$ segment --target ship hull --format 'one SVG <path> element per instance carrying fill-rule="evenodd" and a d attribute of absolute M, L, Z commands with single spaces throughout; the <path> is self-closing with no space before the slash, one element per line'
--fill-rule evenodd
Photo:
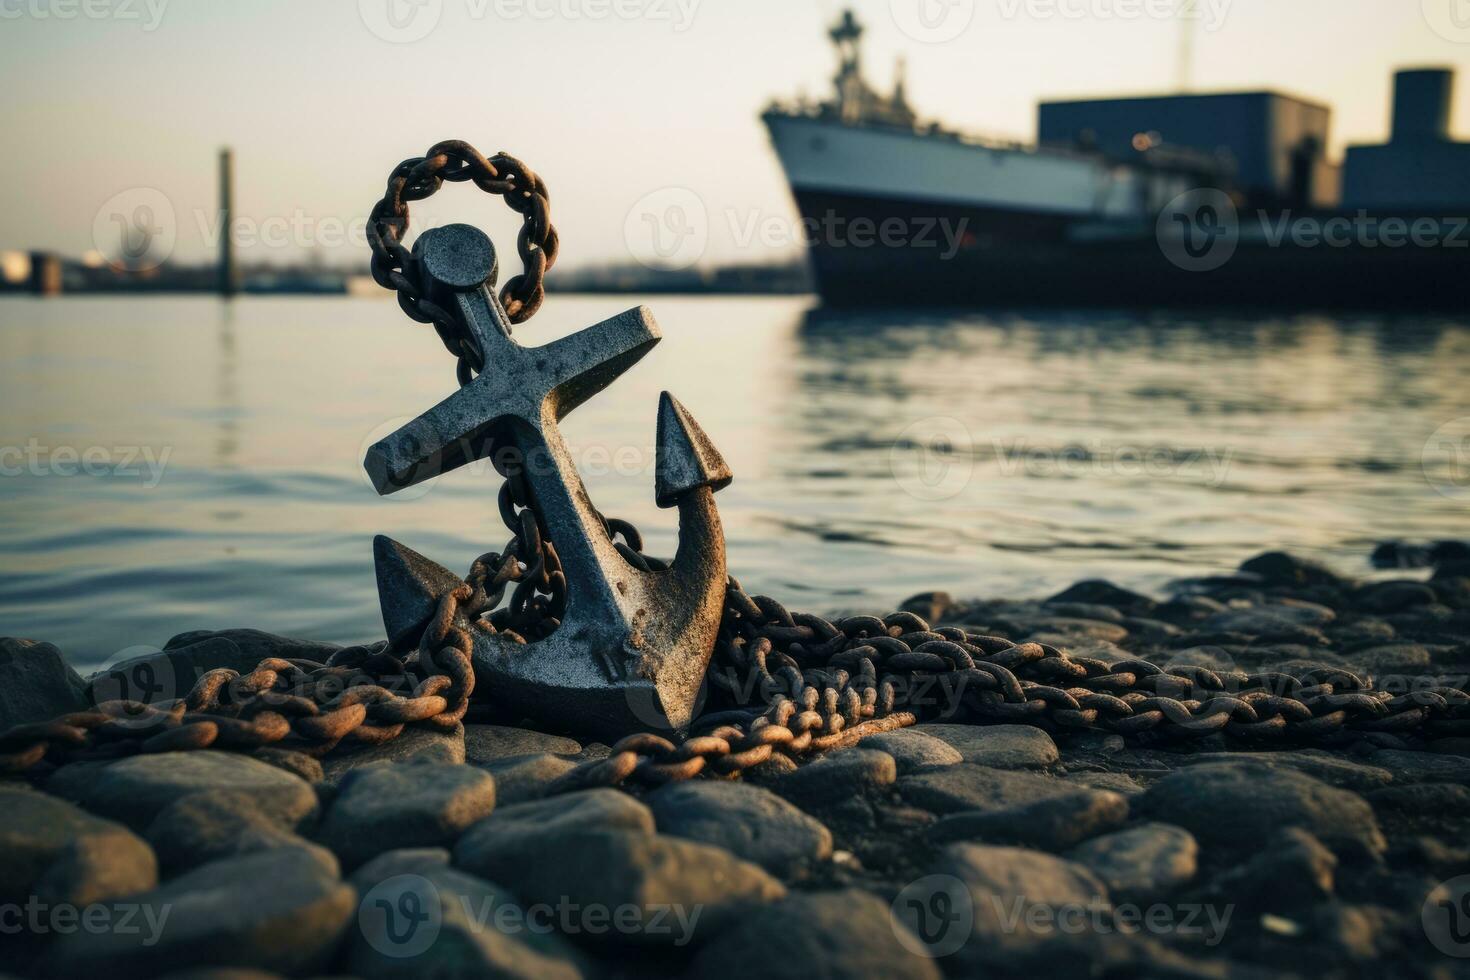
<path fill-rule="evenodd" d="M 1293 233 L 1282 235 L 1284 216 L 1259 215 L 1244 219 L 1234 250 L 1214 268 L 1182 268 L 1148 222 L 1091 225 L 1074 215 L 884 195 L 792 189 L 802 217 L 815 283 L 824 301 L 835 306 L 870 305 L 950 306 L 954 305 L 1256 307 L 1460 310 L 1470 307 L 1470 233 L 1460 219 L 1436 215 L 1395 215 L 1407 225 L 1426 217 L 1437 227 L 1433 245 L 1385 244 L 1377 231 L 1345 244 L 1297 244 Z M 1363 224 L 1363 215 L 1314 214 L 1289 219 L 1322 226 L 1335 219 Z M 869 231 L 885 224 L 904 233 L 884 237 Z"/>

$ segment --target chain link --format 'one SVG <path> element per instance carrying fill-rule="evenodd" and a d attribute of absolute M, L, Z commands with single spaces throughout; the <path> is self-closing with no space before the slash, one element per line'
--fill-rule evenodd
<path fill-rule="evenodd" d="M 43 723 L 15 726 L 0 735 L 0 773 L 21 774 L 43 764 L 115 758 L 133 754 L 216 748 L 248 751 L 273 745 L 319 757 L 340 746 L 381 744 L 397 737 L 409 723 L 448 730 L 457 726 L 469 707 L 475 681 L 472 666 L 472 637 L 457 617 L 477 614 L 475 590 L 467 582 L 443 595 L 415 650 L 403 656 L 375 647 L 345 647 L 324 663 L 300 659 L 268 658 L 247 674 L 225 668 L 207 671 L 184 697 L 153 703 L 117 699 Z"/>

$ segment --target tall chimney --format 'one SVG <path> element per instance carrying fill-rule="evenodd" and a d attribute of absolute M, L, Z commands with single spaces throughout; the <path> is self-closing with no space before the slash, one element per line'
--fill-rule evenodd
<path fill-rule="evenodd" d="M 1426 68 L 1398 71 L 1395 76 L 1392 142 L 1445 141 L 1449 139 L 1454 77 L 1453 68 Z"/>
<path fill-rule="evenodd" d="M 233 297 L 238 291 L 239 282 L 235 262 L 231 232 L 233 211 L 233 156 L 231 148 L 223 147 L 219 154 L 219 203 L 220 213 L 218 283 L 219 294 L 223 297 Z"/>

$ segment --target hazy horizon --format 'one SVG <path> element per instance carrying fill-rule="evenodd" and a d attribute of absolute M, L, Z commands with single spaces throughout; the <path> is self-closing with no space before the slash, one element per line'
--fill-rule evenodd
<path fill-rule="evenodd" d="M 795 242 L 756 233 L 762 222 L 791 223 L 796 213 L 757 114 L 774 97 L 826 97 L 835 63 L 825 30 L 851 5 L 868 28 L 864 48 L 869 77 L 882 89 L 891 85 L 895 58 L 907 58 L 909 99 L 925 118 L 968 131 L 1031 140 L 1038 100 L 1172 90 L 1176 83 L 1180 28 L 1167 0 L 831 0 L 801 5 L 769 0 L 337 0 L 322 3 L 153 0 L 0 0 L 0 81 L 10 96 L 0 108 L 0 124 L 19 139 L 5 166 L 3 249 L 41 248 L 81 256 L 106 229 L 106 202 L 153 188 L 175 213 L 177 260 L 198 261 L 213 254 L 216 152 L 226 144 L 236 153 L 237 213 L 263 235 L 281 231 L 280 244 L 242 244 L 241 261 L 299 261 L 319 242 L 334 265 L 366 258 L 362 245 L 340 242 L 361 224 L 394 164 L 448 137 L 520 156 L 549 182 L 566 267 L 629 260 L 624 224 L 645 197 L 679 187 L 693 193 L 710 216 L 706 263 L 772 261 L 796 255 Z M 1470 64 L 1470 17 L 1454 19 L 1456 0 L 1386 4 L 1379 0 L 1198 0 L 1191 88 L 1205 90 L 1272 88 L 1329 104 L 1334 110 L 1331 155 L 1338 159 L 1347 143 L 1382 141 L 1388 133 L 1392 70 L 1409 65 Z M 509 249 L 515 219 L 503 206 L 464 186 L 452 186 L 414 210 L 416 228 L 457 219 L 483 224 Z M 1470 101 L 1457 99 L 1454 128 L 1470 132 Z"/>

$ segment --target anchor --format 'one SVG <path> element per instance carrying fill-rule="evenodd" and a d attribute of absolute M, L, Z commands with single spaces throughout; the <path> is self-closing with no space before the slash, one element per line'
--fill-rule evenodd
<path fill-rule="evenodd" d="M 694 717 L 722 613 L 728 577 L 723 532 L 713 495 L 733 478 L 724 460 L 692 417 L 666 390 L 661 396 L 657 419 L 655 499 L 658 506 L 679 508 L 678 551 L 669 567 L 649 572 L 635 567 L 617 551 L 579 476 L 559 430 L 559 420 L 620 377 L 662 338 L 651 312 L 641 306 L 542 347 L 524 347 L 512 339 L 509 319 L 493 291 L 497 270 L 494 246 L 482 232 L 466 224 L 426 230 L 412 251 L 438 298 L 451 301 L 481 356 L 484 370 L 444 401 L 370 448 L 363 463 L 378 493 L 388 495 L 509 447 L 523 459 L 534 511 L 556 547 L 567 580 L 565 612 L 551 635 L 525 644 L 470 623 L 477 688 L 541 721 L 613 737 L 656 724 L 682 731 Z M 390 643 L 418 636 L 436 608 L 440 596 L 462 583 L 459 576 L 390 538 L 378 536 L 374 543 L 381 610 Z"/>

